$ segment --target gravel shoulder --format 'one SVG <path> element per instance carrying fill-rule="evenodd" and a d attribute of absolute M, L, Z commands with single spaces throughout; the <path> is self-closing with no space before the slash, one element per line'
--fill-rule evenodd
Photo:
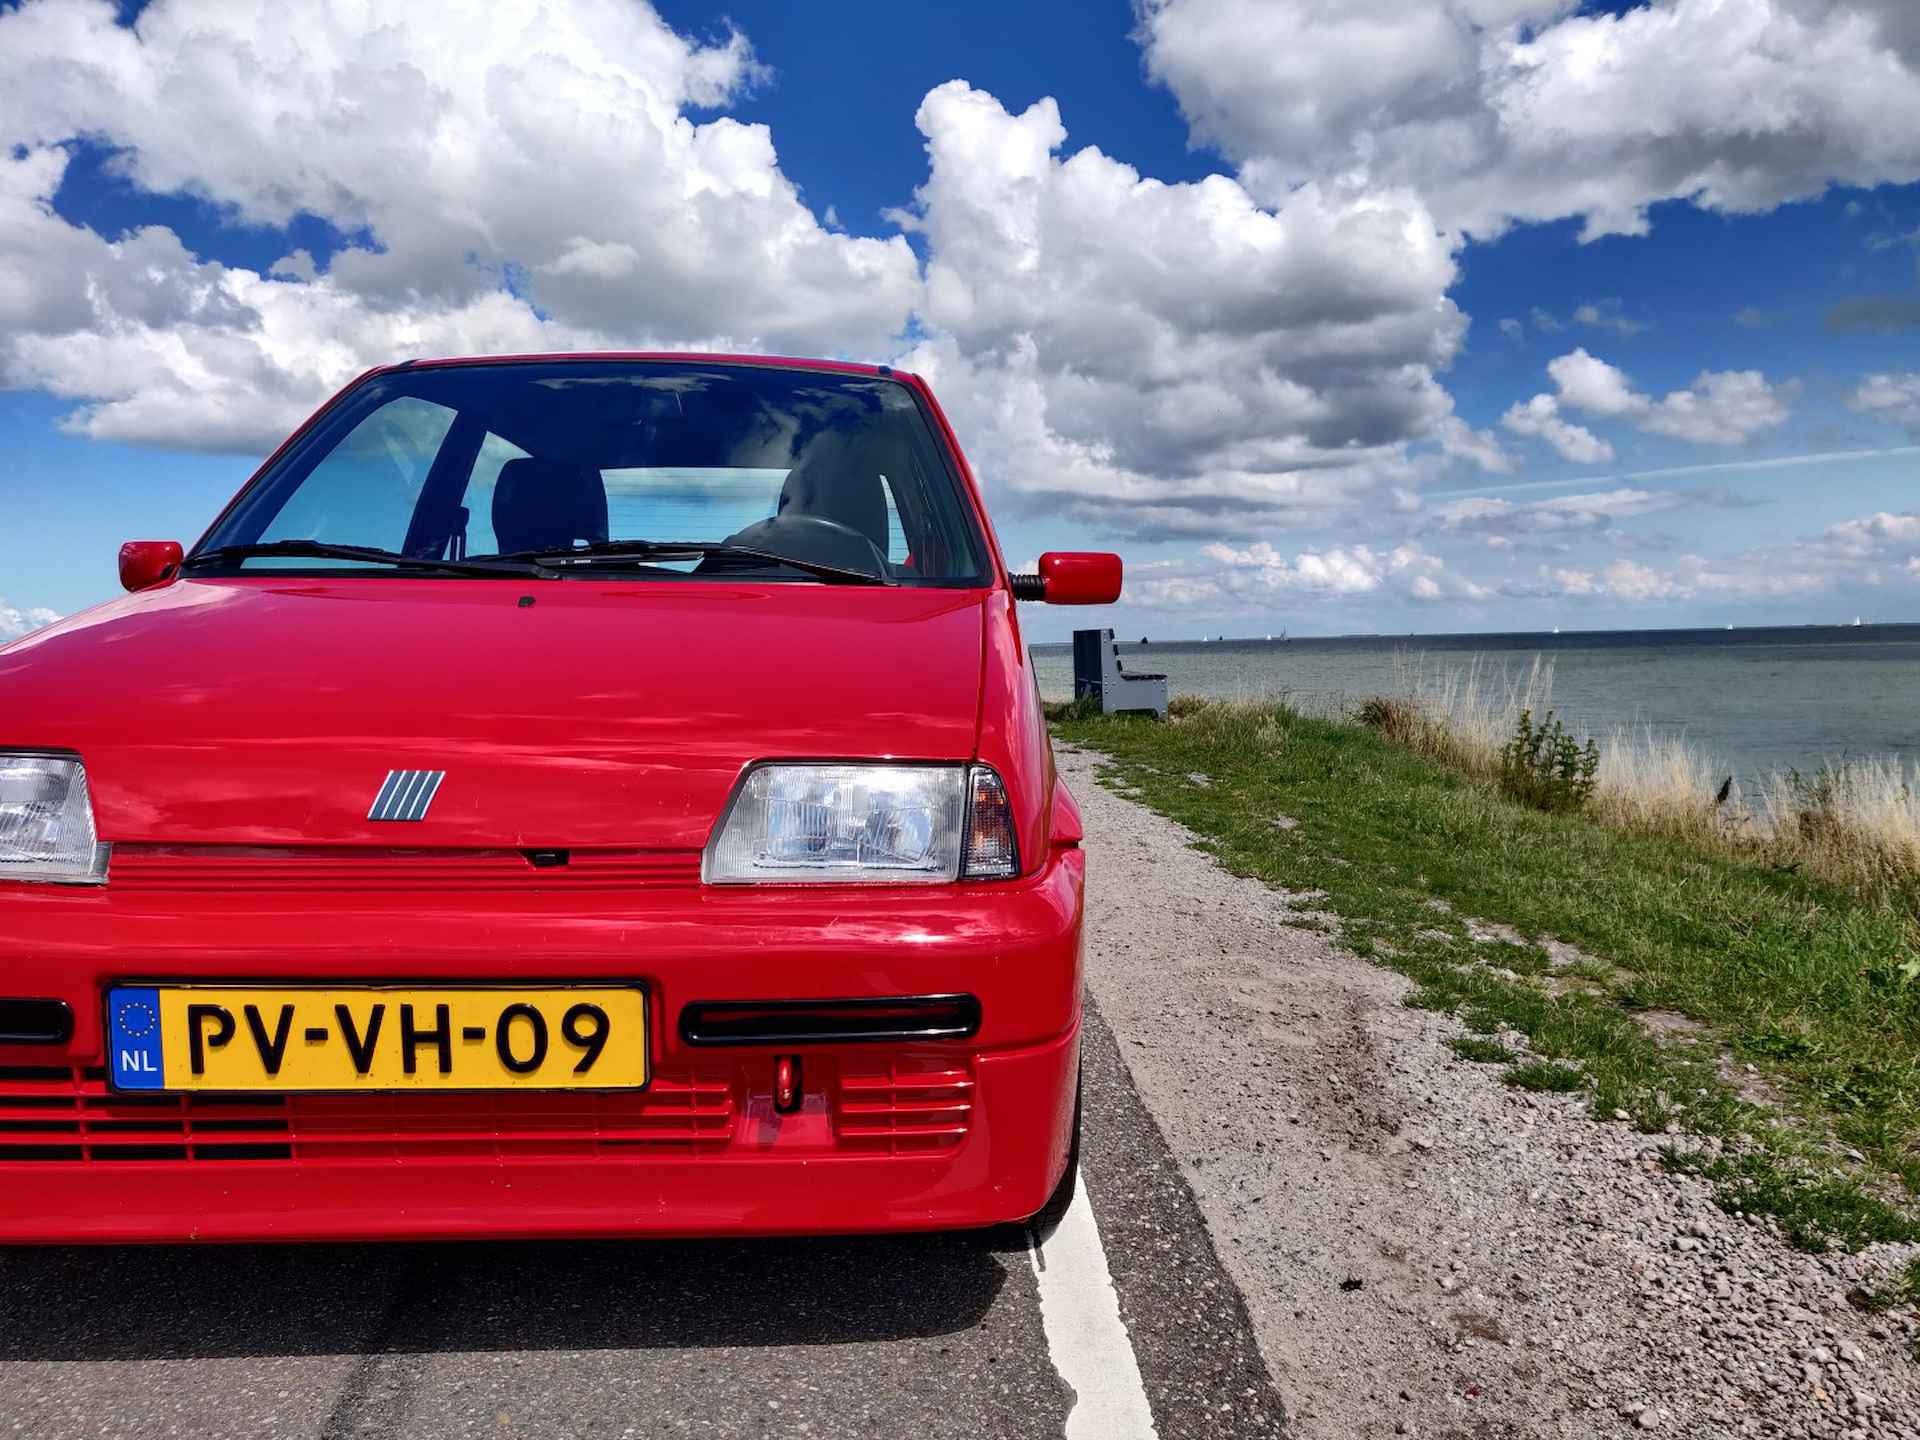
<path fill-rule="evenodd" d="M 1181 1167 L 1228 1272 L 1242 1291 L 1259 1341 L 1298 1436 L 1578 1436 L 1648 1430 L 1718 1434 L 1920 1437 L 1920 1367 L 1910 1357 L 1920 1326 L 1912 1313 L 1865 1316 L 1847 1302 L 1849 1288 L 1888 1277 L 1914 1247 L 1880 1246 L 1856 1256 L 1808 1256 L 1785 1247 L 1763 1226 L 1718 1210 L 1701 1181 L 1663 1172 L 1648 1136 L 1589 1118 L 1583 1098 L 1512 1090 L 1447 1049 L 1458 1021 L 1401 1004 L 1407 981 L 1336 948 L 1325 933 L 1298 927 L 1312 902 L 1224 872 L 1180 826 L 1110 792 L 1095 779 L 1098 757 L 1061 749 L 1060 766 L 1085 810 L 1090 879 L 1087 981 L 1137 1087 Z"/>

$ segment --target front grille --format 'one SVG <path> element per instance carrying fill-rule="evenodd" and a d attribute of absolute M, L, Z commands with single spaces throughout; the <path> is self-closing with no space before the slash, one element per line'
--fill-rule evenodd
<path fill-rule="evenodd" d="M 109 1091 L 102 1068 L 0 1067 L 0 1163 L 165 1161 L 226 1162 L 278 1160 L 578 1157 L 676 1148 L 693 1153 L 726 1147 L 732 1133 L 733 1092 L 725 1072 L 659 1073 L 644 1092 L 483 1092 L 358 1095 L 129 1095 Z"/>
<path fill-rule="evenodd" d="M 923 1061 L 908 1060 L 864 1066 L 850 1065 L 841 1072 L 839 1103 L 835 1110 L 836 1134 L 843 1147 L 896 1154 L 943 1149 L 959 1144 L 971 1126 L 975 1084 L 970 1068 L 945 1057 Z"/>
<path fill-rule="evenodd" d="M 148 891 L 351 891 L 355 893 L 430 891 L 551 891 L 628 890 L 698 885 L 700 874 L 700 852 L 629 850 L 417 850 L 313 846 L 259 847 L 122 844 L 116 845 L 112 859 L 112 883 L 117 893 Z"/>

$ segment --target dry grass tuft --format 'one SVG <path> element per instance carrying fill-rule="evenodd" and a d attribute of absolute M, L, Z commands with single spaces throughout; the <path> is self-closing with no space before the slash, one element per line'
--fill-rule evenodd
<path fill-rule="evenodd" d="M 1489 665 L 1476 656 L 1466 667 L 1430 668 L 1425 657 L 1400 652 L 1395 659 L 1395 695 L 1365 703 L 1360 719 L 1374 724 L 1366 713 L 1367 706 L 1383 706 L 1392 712 L 1393 725 L 1375 725 L 1390 737 L 1429 757 L 1479 773 L 1493 773 L 1523 711 L 1541 717 L 1551 709 L 1553 662 L 1537 656 L 1526 670 L 1516 673 Z"/>
<path fill-rule="evenodd" d="M 1832 763 L 1811 775 L 1774 773 L 1766 787 L 1762 807 L 1771 840 L 1818 871 L 1860 888 L 1884 890 L 1920 890 L 1920 774 L 1911 774 L 1898 759 L 1867 758 Z"/>
<path fill-rule="evenodd" d="M 1699 837 L 1751 835 L 1751 818 L 1736 780 L 1682 734 L 1655 732 L 1651 726 L 1615 727 L 1602 742 L 1594 813 L 1622 827 Z"/>

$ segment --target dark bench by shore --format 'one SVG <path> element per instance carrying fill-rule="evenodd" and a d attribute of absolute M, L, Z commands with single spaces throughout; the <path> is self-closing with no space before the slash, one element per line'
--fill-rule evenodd
<path fill-rule="evenodd" d="M 1074 698 L 1098 697 L 1103 713 L 1149 711 L 1164 719 L 1168 711 L 1168 683 L 1165 675 L 1124 671 L 1111 628 L 1074 631 Z"/>

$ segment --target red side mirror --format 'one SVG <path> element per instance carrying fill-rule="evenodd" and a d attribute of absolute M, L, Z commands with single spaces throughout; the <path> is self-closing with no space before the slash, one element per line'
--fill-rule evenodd
<path fill-rule="evenodd" d="M 178 541 L 128 541 L 120 547 L 118 563 L 120 580 L 126 591 L 137 591 L 168 582 L 175 578 L 183 558 L 183 547 Z"/>
<path fill-rule="evenodd" d="M 1101 552 L 1046 552 L 1039 557 L 1037 576 L 1015 576 L 1014 589 L 1017 598 L 1041 599 L 1051 604 L 1088 605 L 1113 603 L 1119 598 L 1122 586 L 1122 562 L 1118 555 Z"/>

